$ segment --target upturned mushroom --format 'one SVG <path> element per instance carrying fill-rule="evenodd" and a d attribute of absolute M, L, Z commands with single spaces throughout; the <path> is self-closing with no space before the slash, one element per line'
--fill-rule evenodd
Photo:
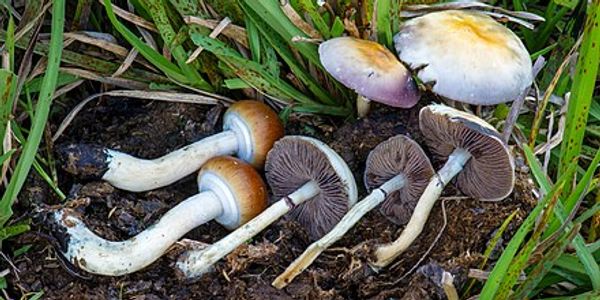
<path fill-rule="evenodd" d="M 476 11 L 454 10 L 434 12 L 404 22 L 394 38 L 394 44 L 400 60 L 408 66 L 422 82 L 431 87 L 434 93 L 452 100 L 477 105 L 490 105 L 512 101 L 532 83 L 532 64 L 529 53 L 518 37 L 511 31 L 487 15 Z"/>
<path fill-rule="evenodd" d="M 286 136 L 277 142 L 268 154 L 265 167 L 267 180 L 276 199 L 280 199 L 252 220 L 217 242 L 200 250 L 190 250 L 182 255 L 175 266 L 182 275 L 188 278 L 195 278 L 211 270 L 213 264 L 271 224 L 289 212 L 288 216 L 295 219 L 306 228 L 312 238 L 318 238 L 331 229 L 357 200 L 357 187 L 353 176 L 347 165 L 339 155 L 325 144 L 313 138 L 298 136 Z"/>
<path fill-rule="evenodd" d="M 382 203 L 380 210 L 386 217 L 395 223 L 404 224 L 410 216 L 417 201 L 434 173 L 434 169 L 431 165 L 428 158 L 419 145 L 411 139 L 403 135 L 397 135 L 378 145 L 369 155 L 367 159 L 364 180 L 367 187 L 371 192 L 367 197 L 357 203 L 341 220 L 337 225 L 322 238 L 312 244 L 273 281 L 272 285 L 279 289 L 283 288 L 302 272 L 325 250 L 337 241 L 368 212 Z"/>
<path fill-rule="evenodd" d="M 410 73 L 391 51 L 376 42 L 348 37 L 341 37 L 331 39 L 320 44 L 319 49 L 320 60 L 324 68 L 337 80 L 358 94 L 357 105 L 359 117 L 366 115 L 368 108 L 364 101 L 376 101 L 393 107 L 410 108 L 418 102 L 420 95 L 417 87 Z"/>
<path fill-rule="evenodd" d="M 267 205 L 267 194 L 266 187 L 261 177 L 253 167 L 236 158 L 220 156 L 209 160 L 201 169 L 198 176 L 199 193 L 183 201 L 171 209 L 156 223 L 135 236 L 125 241 L 110 241 L 100 237 L 88 229 L 77 213 L 70 209 L 64 208 L 50 213 L 50 227 L 60 242 L 62 255 L 73 264 L 90 273 L 111 276 L 117 276 L 131 273 L 146 267 L 157 259 L 175 242 L 192 229 L 213 219 L 228 229 L 234 229 L 245 223 L 264 210 Z"/>
<path fill-rule="evenodd" d="M 504 199 L 512 192 L 515 180 L 513 159 L 507 146 L 502 140 L 499 133 L 493 127 L 483 120 L 473 115 L 443 105 L 435 104 L 424 107 L 420 112 L 420 129 L 431 152 L 438 158 L 446 161 L 443 167 L 432 177 L 416 205 L 413 213 L 405 228 L 397 239 L 390 243 L 376 246 L 375 259 L 369 263 L 375 268 L 381 268 L 386 266 L 407 249 L 422 231 L 431 210 L 447 184 L 456 176 L 455 186 L 467 196 L 485 201 L 498 201 Z"/>
<path fill-rule="evenodd" d="M 152 160 L 141 159 L 125 153 L 99 146 L 86 144 L 74 144 L 68 145 L 59 150 L 59 157 L 64 161 L 63 168 L 69 173 L 89 179 L 103 179 L 119 189 L 137 192 L 146 191 L 166 186 L 196 171 L 209 159 L 216 156 L 236 154 L 240 158 L 258 168 L 262 168 L 267 153 L 271 148 L 274 142 L 283 136 L 283 126 L 276 113 L 266 105 L 258 101 L 247 100 L 234 103 L 224 114 L 223 132 L 211 136 Z"/>

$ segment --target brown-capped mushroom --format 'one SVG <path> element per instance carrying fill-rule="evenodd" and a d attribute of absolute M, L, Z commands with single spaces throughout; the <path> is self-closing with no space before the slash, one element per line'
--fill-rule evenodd
<path fill-rule="evenodd" d="M 176 265 L 177 269 L 187 278 L 197 277 L 209 271 L 214 263 L 257 234 L 281 217 L 290 212 L 289 216 L 298 220 L 308 231 L 310 236 L 318 238 L 331 229 L 357 200 L 357 187 L 353 176 L 347 165 L 339 155 L 325 144 L 313 138 L 298 136 L 286 136 L 277 142 L 268 154 L 265 168 L 267 180 L 276 198 L 280 199 L 255 218 L 217 242 L 201 250 L 190 250 L 181 256 Z"/>
<path fill-rule="evenodd" d="M 418 144 L 411 139 L 403 135 L 398 135 L 387 140 L 376 147 L 368 156 L 364 178 L 368 189 L 372 190 L 368 196 L 356 204 L 341 220 L 337 225 L 322 238 L 312 244 L 273 281 L 272 285 L 279 289 L 283 288 L 308 267 L 320 254 L 343 236 L 349 230 L 368 212 L 383 202 L 381 211 L 391 220 L 397 223 L 408 219 L 417 201 L 435 171 L 426 155 Z"/>
<path fill-rule="evenodd" d="M 62 246 L 60 250 L 66 259 L 83 270 L 95 274 L 117 276 L 134 272 L 143 268 L 155 261 L 175 242 L 190 230 L 213 219 L 229 229 L 234 229 L 247 222 L 267 207 L 267 194 L 266 187 L 261 177 L 253 167 L 236 158 L 228 157 L 217 157 L 209 160 L 202 168 L 198 176 L 199 193 L 183 201 L 171 209 L 155 224 L 133 237 L 125 241 L 111 241 L 104 239 L 93 233 L 71 209 L 64 208 L 51 213 L 51 227 L 54 233 L 60 240 Z"/>
<path fill-rule="evenodd" d="M 483 120 L 473 115 L 443 105 L 435 104 L 424 107 L 420 112 L 420 128 L 431 151 L 436 157 L 446 161 L 445 165 L 431 179 L 419 200 L 408 223 L 398 239 L 390 243 L 378 246 L 375 253 L 376 259 L 370 263 L 375 268 L 385 267 L 410 246 L 415 239 L 422 231 L 431 210 L 446 185 L 456 176 L 456 186 L 465 194 L 471 197 L 487 201 L 495 201 L 502 200 L 512 192 L 515 180 L 513 159 L 507 146 L 503 142 L 498 132 L 493 127 Z"/>
<path fill-rule="evenodd" d="M 234 103 L 224 114 L 223 131 L 155 159 L 149 160 L 138 158 L 122 152 L 95 145 L 83 144 L 74 144 L 68 145 L 59 150 L 59 156 L 64 162 L 64 167 L 67 172 L 83 177 L 94 179 L 102 179 L 121 189 L 136 192 L 146 191 L 166 186 L 196 171 L 209 159 L 216 156 L 236 154 L 240 158 L 258 168 L 262 168 L 267 153 L 271 148 L 274 142 L 283 136 L 283 126 L 276 113 L 266 105 L 257 101 L 245 100 Z"/>

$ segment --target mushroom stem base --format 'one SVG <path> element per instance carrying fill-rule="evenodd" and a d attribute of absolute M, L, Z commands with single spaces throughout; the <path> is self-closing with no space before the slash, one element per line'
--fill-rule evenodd
<path fill-rule="evenodd" d="M 375 253 L 375 260 L 369 263 L 373 269 L 379 269 L 387 266 L 406 250 L 421 233 L 433 207 L 445 187 L 449 182 L 453 178 L 462 170 L 464 166 L 471 157 L 470 153 L 464 149 L 456 148 L 450 155 L 444 166 L 432 178 L 421 196 L 409 221 L 399 237 L 393 242 L 377 246 Z"/>
<path fill-rule="evenodd" d="M 359 118 L 363 118 L 366 117 L 370 110 L 371 102 L 371 100 L 363 96 L 359 95 L 358 95 L 356 100 L 356 104 L 357 114 Z"/>
<path fill-rule="evenodd" d="M 406 182 L 405 175 L 401 174 L 395 176 L 373 191 L 365 198 L 357 203 L 340 221 L 333 229 L 319 240 L 311 244 L 302 255 L 297 258 L 287 267 L 285 271 L 276 278 L 271 284 L 278 289 L 281 289 L 288 285 L 295 277 L 304 271 L 307 267 L 311 265 L 320 254 L 337 241 L 349 230 L 367 213 L 383 202 L 388 194 L 402 188 Z"/>
<path fill-rule="evenodd" d="M 149 227 L 137 235 L 125 241 L 111 241 L 101 238 L 90 230 L 77 216 L 67 209 L 57 211 L 54 215 L 55 222 L 66 231 L 67 243 L 68 247 L 63 254 L 71 263 L 90 273 L 111 276 L 118 276 L 128 274 L 139 270 L 149 265 L 161 256 L 169 247 L 190 230 L 217 217 L 222 211 L 221 203 L 212 192 L 202 192 L 185 200 L 170 210 L 155 224 Z"/>
<path fill-rule="evenodd" d="M 201 250 L 191 250 L 184 253 L 178 260 L 175 267 L 187 278 L 194 278 L 202 275 L 210 271 L 213 264 L 253 237 L 292 209 L 290 202 L 297 205 L 311 199 L 320 192 L 318 185 L 313 181 L 309 181 L 285 198 L 279 200 L 253 219 L 229 234 L 217 242 Z"/>

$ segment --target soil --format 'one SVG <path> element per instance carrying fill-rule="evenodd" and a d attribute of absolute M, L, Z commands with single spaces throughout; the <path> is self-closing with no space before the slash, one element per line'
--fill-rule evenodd
<path fill-rule="evenodd" d="M 216 271 L 194 282 L 187 282 L 177 278 L 172 263 L 185 246 L 177 245 L 158 261 L 140 272 L 123 277 L 105 277 L 86 274 L 60 261 L 47 228 L 35 222 L 31 231 L 5 243 L 4 250 L 11 258 L 14 251 L 26 245 L 33 245 L 26 253 L 15 257 L 12 262 L 18 271 L 7 275 L 11 297 L 42 290 L 46 299 L 343 299 L 440 299 L 444 298 L 436 275 L 441 270 L 452 272 L 458 290 L 464 286 L 468 269 L 478 267 L 487 244 L 506 217 L 518 209 L 517 216 L 504 235 L 504 241 L 508 240 L 532 206 L 531 182 L 521 160 L 517 159 L 517 185 L 513 194 L 502 202 L 482 202 L 462 197 L 451 185 L 444 192 L 447 225 L 440 238 L 417 270 L 405 276 L 427 251 L 444 225 L 441 201 L 435 206 L 423 234 L 394 265 L 376 274 L 364 264 L 361 256 L 349 250 L 365 241 L 380 242 L 391 241 L 403 228 L 384 219 L 377 210 L 372 211 L 337 244 L 318 258 L 312 266 L 284 290 L 276 290 L 269 283 L 311 243 L 303 229 L 295 222 L 283 219 L 268 227 L 250 243 L 239 248 L 216 265 Z M 57 143 L 84 142 L 108 146 L 140 157 L 153 158 L 220 131 L 223 106 L 205 106 L 111 98 L 88 105 L 77 117 Z M 59 170 L 58 175 L 61 189 L 68 193 L 68 205 L 76 207 L 84 214 L 86 224 L 104 238 L 115 240 L 127 239 L 150 225 L 175 204 L 196 192 L 195 176 L 191 175 L 171 186 L 144 193 L 131 193 L 116 189 L 105 183 L 80 181 Z M 391 136 L 402 133 L 410 135 L 418 142 L 422 142 L 417 123 L 419 106 L 407 111 L 375 106 L 367 119 L 343 121 L 322 117 L 308 116 L 293 116 L 286 126 L 287 133 L 314 136 L 326 142 L 346 160 L 360 183 L 367 153 L 379 143 Z M 15 215 L 37 221 L 36 208 L 60 203 L 42 179 L 32 172 L 15 209 Z M 215 242 L 228 232 L 213 221 L 189 233 L 186 238 L 207 243 Z M 50 129 L 54 131 L 64 115 L 59 113 L 51 122 Z M 364 187 L 360 184 L 360 196 L 365 196 Z M 2 269 L 9 268 L 3 261 Z"/>

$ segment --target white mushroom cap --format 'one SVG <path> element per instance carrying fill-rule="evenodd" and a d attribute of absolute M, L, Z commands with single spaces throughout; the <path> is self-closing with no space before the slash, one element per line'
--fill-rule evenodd
<path fill-rule="evenodd" d="M 410 20 L 404 23 L 394 38 L 394 43 L 400 59 L 413 69 L 420 69 L 417 75 L 422 82 L 435 82 L 432 89 L 437 94 L 456 101 L 478 105 L 490 105 L 512 101 L 532 83 L 532 63 L 528 52 L 518 37 L 511 31 L 485 14 L 473 11 L 446 10 L 427 14 Z"/>

